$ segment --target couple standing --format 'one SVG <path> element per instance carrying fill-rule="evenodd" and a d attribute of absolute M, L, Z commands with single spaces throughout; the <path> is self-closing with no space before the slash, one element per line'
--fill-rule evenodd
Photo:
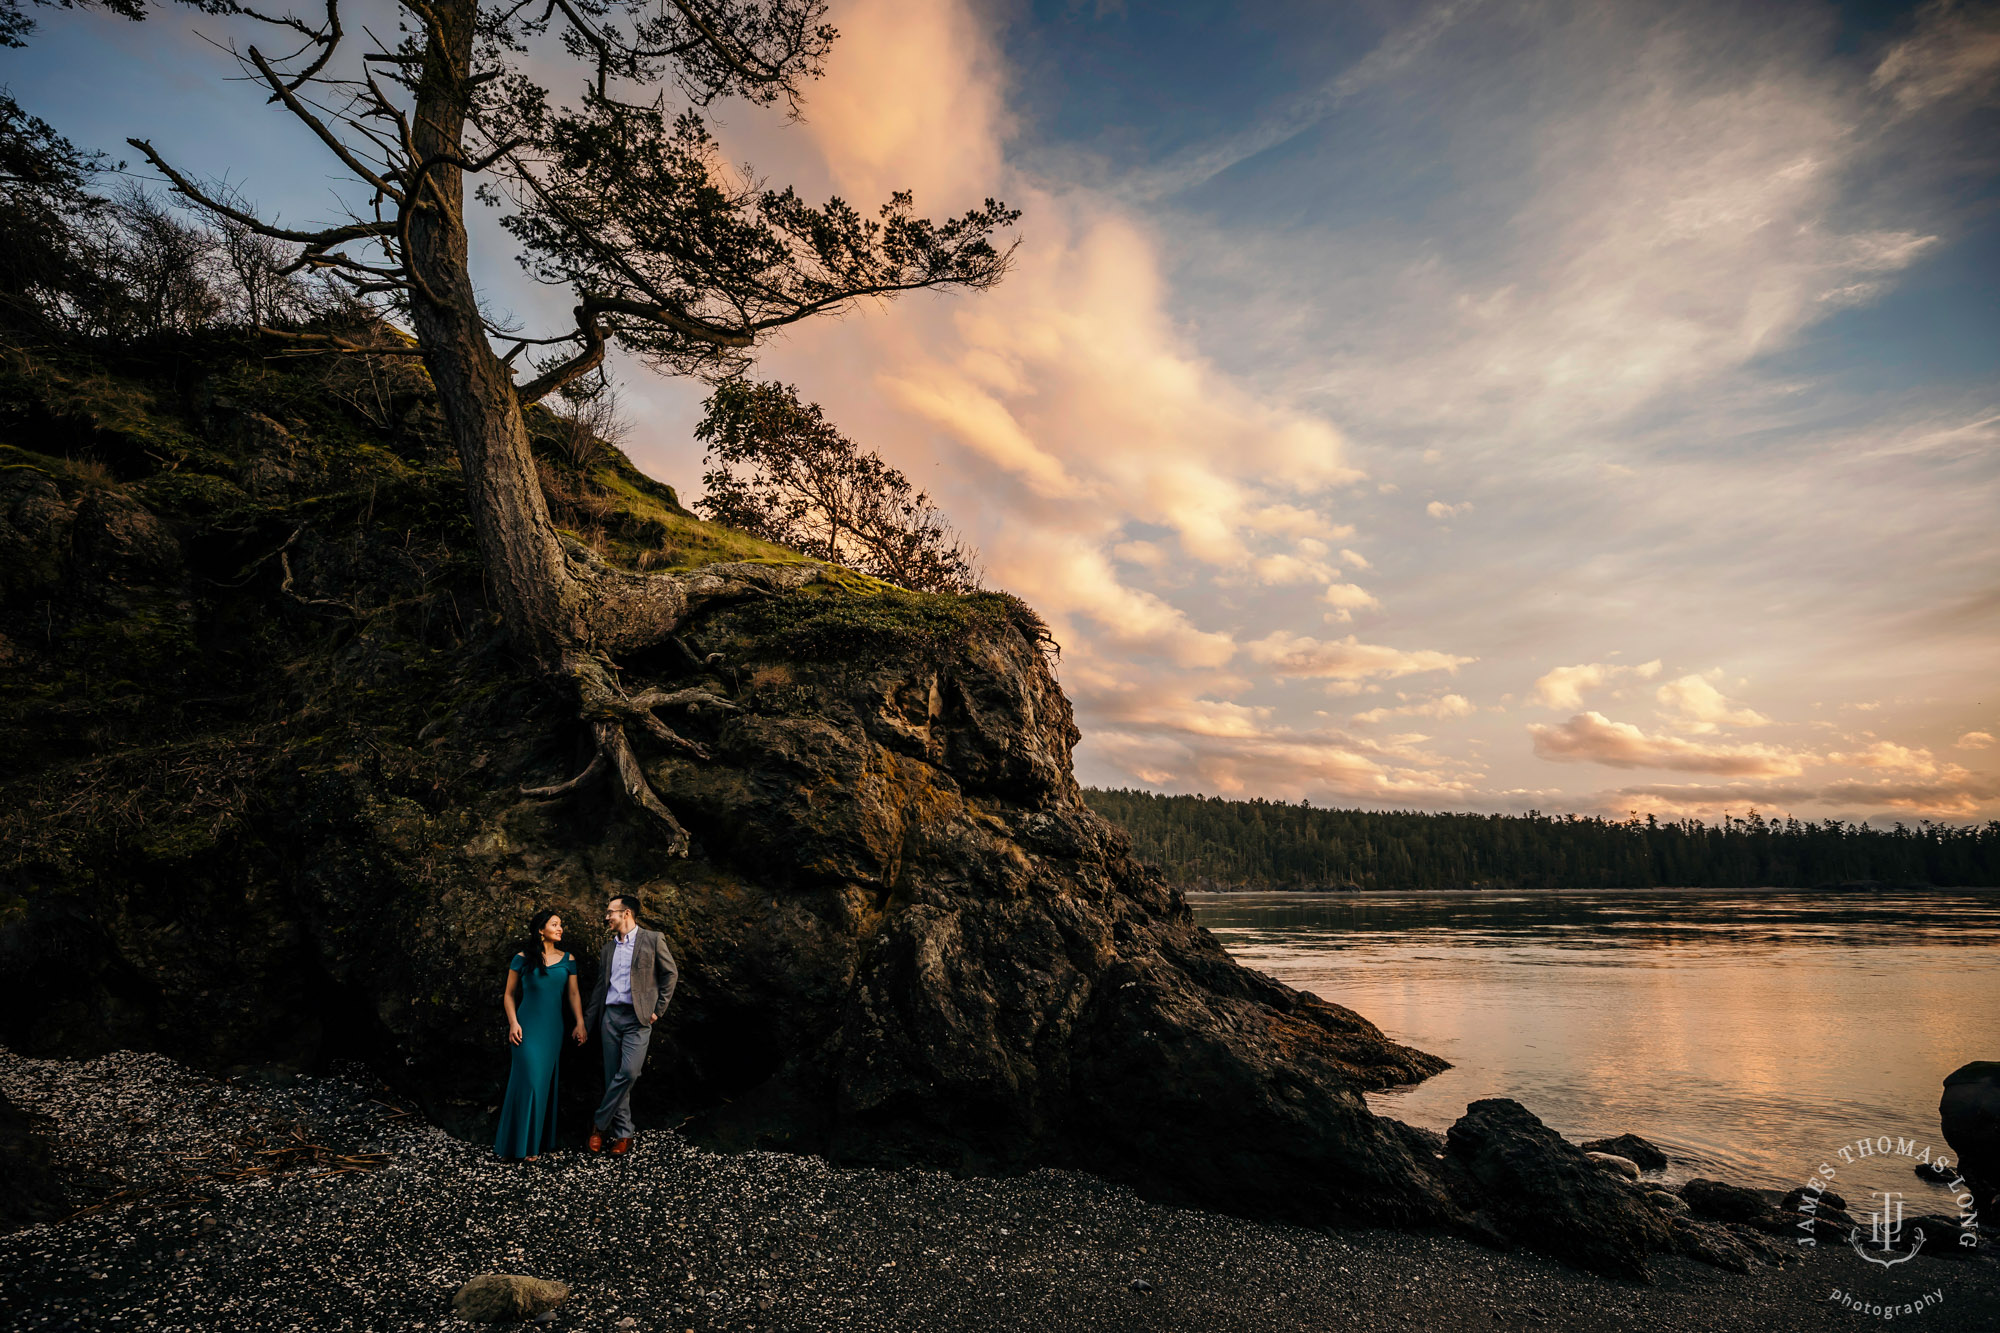
<path fill-rule="evenodd" d="M 586 1144 L 591 1152 L 603 1151 L 607 1137 L 611 1153 L 628 1152 L 634 1132 L 629 1100 L 643 1064 L 653 1025 L 664 1015 L 678 980 L 678 968 L 662 934 L 639 926 L 640 898 L 627 892 L 609 899 L 604 919 L 610 935 L 603 947 L 597 978 L 587 1006 L 581 1001 L 574 956 L 562 950 L 563 923 L 555 912 L 543 909 L 531 918 L 527 945 L 513 957 L 502 998 L 514 1057 L 494 1145 L 498 1157 L 532 1161 L 555 1146 L 558 1072 L 564 1002 L 575 1017 L 569 1036 L 580 1046 L 596 1031 L 603 1049 L 605 1091 Z"/>

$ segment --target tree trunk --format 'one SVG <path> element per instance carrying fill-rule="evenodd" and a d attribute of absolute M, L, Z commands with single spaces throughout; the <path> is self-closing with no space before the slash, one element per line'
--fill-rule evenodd
<path fill-rule="evenodd" d="M 461 170 L 449 162 L 465 159 L 464 130 L 478 0 L 437 0 L 411 134 L 421 162 L 434 163 L 421 182 L 408 182 L 416 209 L 410 221 L 407 260 L 415 285 L 411 298 L 412 321 L 462 465 L 471 510 L 486 572 L 516 645 L 546 669 L 556 668 L 566 652 L 590 641 L 587 591 L 573 575 L 545 502 L 511 374 L 489 345 L 469 272 Z"/>
<path fill-rule="evenodd" d="M 626 799 L 666 833 L 670 854 L 686 855 L 689 837 L 651 788 L 626 733 L 636 726 L 659 743 L 702 757 L 706 751 L 667 728 L 653 710 L 672 707 L 733 711 L 736 705 L 701 688 L 627 693 L 608 655 L 660 642 L 700 603 L 774 592 L 816 579 L 818 567 L 715 566 L 684 577 L 613 569 L 580 543 L 565 540 L 550 519 L 511 372 L 491 350 L 471 280 L 463 207 L 464 136 L 478 0 L 435 0 L 411 135 L 420 165 L 405 184 L 412 205 L 405 258 L 411 281 L 411 319 L 459 456 L 485 572 L 515 644 L 573 698 L 596 743 L 589 766 L 567 782 L 523 790 L 532 796 L 557 797 L 593 779 L 610 776 Z"/>

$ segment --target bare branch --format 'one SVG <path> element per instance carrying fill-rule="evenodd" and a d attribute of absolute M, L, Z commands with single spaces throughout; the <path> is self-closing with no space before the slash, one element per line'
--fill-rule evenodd
<path fill-rule="evenodd" d="M 419 357 L 425 355 L 420 347 L 384 347 L 361 344 L 331 333 L 298 333 L 259 325 L 256 331 L 267 336 L 289 342 L 309 345 L 305 350 L 334 351 L 373 355 Z"/>
<path fill-rule="evenodd" d="M 516 390 L 521 406 L 527 407 L 595 369 L 604 359 L 606 346 L 603 332 L 587 302 L 576 307 L 574 311 L 585 346 L 576 356 L 545 372 Z M 511 362 L 513 356 L 511 352 L 506 361 Z"/>
<path fill-rule="evenodd" d="M 253 46 L 248 49 L 248 55 L 273 91 L 275 100 L 282 101 L 293 114 L 309 126 L 327 147 L 353 172 L 400 206 L 405 202 L 404 195 L 360 161 L 338 137 L 301 102 L 257 49 Z"/>
<path fill-rule="evenodd" d="M 393 234 L 393 224 L 385 222 L 351 224 L 315 232 L 298 231 L 274 226 L 212 197 L 167 163 L 148 141 L 129 137 L 126 142 L 144 154 L 154 167 L 167 177 L 176 191 L 205 210 L 239 223 L 260 235 L 320 248 L 336 245 L 349 241 Z"/>

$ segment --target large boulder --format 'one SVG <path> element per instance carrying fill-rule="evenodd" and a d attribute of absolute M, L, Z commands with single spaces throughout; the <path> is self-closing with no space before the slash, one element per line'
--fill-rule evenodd
<path fill-rule="evenodd" d="M 1964 1065 L 1946 1077 L 1939 1107 L 1942 1134 L 1958 1155 L 1960 1169 L 1983 1188 L 1988 1197 L 2000 1189 L 2000 1061 L 1977 1061 Z"/>
<path fill-rule="evenodd" d="M 1472 1103 L 1446 1135 L 1448 1158 L 1472 1177 L 1484 1218 L 1509 1239 L 1597 1271 L 1649 1281 L 1648 1255 L 1678 1249 L 1674 1228 L 1637 1190 L 1603 1170 L 1515 1100 L 1489 1099 Z"/>

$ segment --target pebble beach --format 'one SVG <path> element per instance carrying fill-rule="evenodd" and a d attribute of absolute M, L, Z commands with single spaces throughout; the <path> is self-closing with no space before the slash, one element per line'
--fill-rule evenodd
<path fill-rule="evenodd" d="M 343 1331 L 473 1328 L 451 1312 L 451 1295 L 473 1275 L 502 1271 L 565 1282 L 572 1294 L 540 1327 L 650 1333 L 776 1330 L 1220 1330 L 1621 1328 L 1845 1330 L 1898 1322 L 1951 1331 L 2000 1328 L 2000 1263 L 1919 1259 L 1889 1271 L 1830 1247 L 1740 1276 L 1677 1257 L 1660 1260 L 1652 1286 L 1597 1277 L 1522 1251 L 1497 1252 L 1449 1235 L 1274 1225 L 1149 1203 L 1129 1189 L 1074 1170 L 969 1179 L 930 1169 L 844 1169 L 804 1154 L 710 1152 L 665 1129 L 643 1130 L 624 1158 L 568 1149 L 519 1165 L 423 1123 L 358 1067 L 276 1081 L 214 1078 L 157 1055 L 122 1052 L 87 1061 L 33 1060 L 0 1051 L 0 1091 L 47 1127 L 68 1201 L 83 1211 L 0 1235 L 0 1307 L 6 1329 Z"/>

